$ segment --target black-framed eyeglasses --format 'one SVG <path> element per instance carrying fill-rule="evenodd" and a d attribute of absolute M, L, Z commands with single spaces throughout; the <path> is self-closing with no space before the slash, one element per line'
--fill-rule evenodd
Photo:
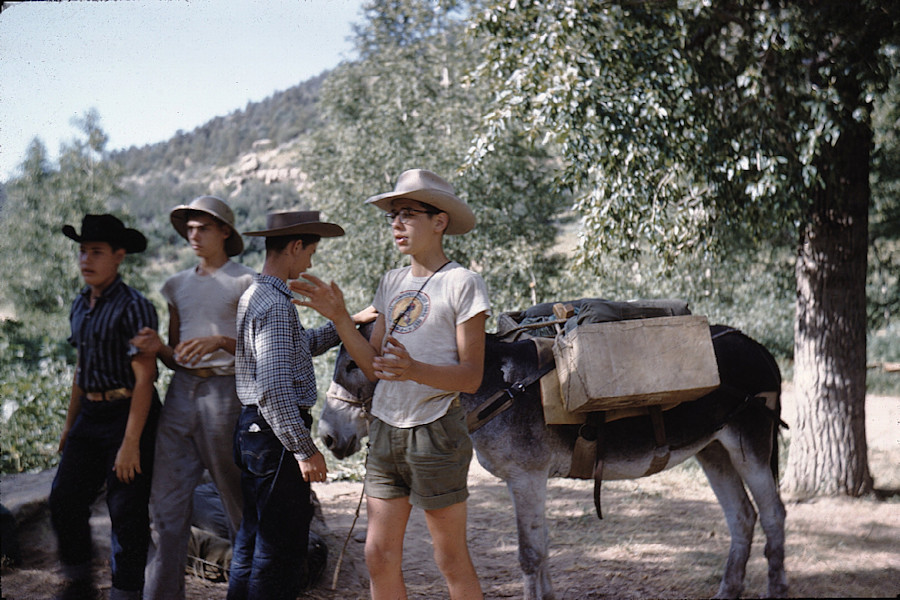
<path fill-rule="evenodd" d="M 394 220 L 399 217 L 400 222 L 403 224 L 408 224 L 413 215 L 422 213 L 427 214 L 437 214 L 436 211 L 408 208 L 403 208 L 396 211 L 392 211 L 384 213 L 385 218 L 389 224 L 393 224 Z"/>

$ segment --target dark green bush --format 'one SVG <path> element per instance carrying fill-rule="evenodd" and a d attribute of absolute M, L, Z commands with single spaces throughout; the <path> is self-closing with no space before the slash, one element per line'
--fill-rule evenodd
<path fill-rule="evenodd" d="M 0 455 L 0 469 L 4 473 L 46 469 L 55 465 L 58 460 L 57 452 L 59 437 L 64 421 L 72 385 L 74 352 L 64 340 L 52 340 L 16 321 L 0 321 L 0 411 Z"/>
<path fill-rule="evenodd" d="M 27 369 L 22 366 L 4 366 L 0 386 L 0 397 L 2 401 L 2 460 L 0 464 L 3 473 L 48 469 L 58 462 L 57 452 L 59 437 L 65 418 L 73 374 L 73 367 L 62 360 L 47 359 L 36 369 Z"/>

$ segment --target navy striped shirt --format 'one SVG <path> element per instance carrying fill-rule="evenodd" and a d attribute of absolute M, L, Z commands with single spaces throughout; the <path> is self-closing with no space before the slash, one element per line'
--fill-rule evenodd
<path fill-rule="evenodd" d="M 74 301 L 70 314 L 71 335 L 67 340 L 78 349 L 79 365 L 75 382 L 85 392 L 97 392 L 123 388 L 133 389 L 136 380 L 130 362 L 139 350 L 128 342 L 144 327 L 158 329 L 158 318 L 154 305 L 141 294 L 130 287 L 118 276 L 97 300 L 94 307 L 90 307 L 91 287 L 85 287 Z"/>

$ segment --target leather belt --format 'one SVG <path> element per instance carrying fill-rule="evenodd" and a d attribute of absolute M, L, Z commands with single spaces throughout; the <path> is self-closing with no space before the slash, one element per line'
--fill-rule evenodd
<path fill-rule="evenodd" d="M 116 389 L 94 392 L 89 392 L 85 393 L 85 397 L 92 402 L 109 401 L 113 401 L 132 398 L 132 390 L 127 388 L 118 388 Z"/>
<path fill-rule="evenodd" d="M 225 376 L 234 375 L 234 372 L 227 372 L 220 368 L 195 368 L 197 369 L 180 367 L 179 370 L 196 377 L 207 378 L 215 376 Z"/>
<path fill-rule="evenodd" d="M 300 414 L 306 419 L 311 420 L 312 416 L 311 409 L 306 407 L 298 407 Z M 258 404 L 243 404 L 241 409 L 252 411 L 261 414 Z"/>

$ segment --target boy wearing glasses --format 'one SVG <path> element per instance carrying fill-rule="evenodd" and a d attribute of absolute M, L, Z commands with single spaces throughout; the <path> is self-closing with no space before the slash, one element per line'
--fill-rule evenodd
<path fill-rule="evenodd" d="M 491 310 L 483 278 L 448 259 L 443 250 L 443 236 L 464 234 L 475 226 L 475 215 L 449 183 L 430 171 L 415 169 L 402 172 L 393 191 L 371 197 L 366 201 L 385 211 L 399 252 L 410 257 L 410 266 L 389 271 L 380 282 L 373 304 L 379 313 L 369 342 L 356 329 L 337 286 L 308 275 L 290 287 L 308 298 L 301 305 L 311 307 L 333 321 L 347 350 L 376 386 L 365 485 L 368 519 L 366 557 L 373 600 L 406 597 L 402 568 L 403 541 L 412 506 L 423 508 L 432 537 L 436 561 L 447 582 L 451 599 L 481 599 L 481 587 L 467 548 L 466 525 L 467 474 L 473 453 L 458 393 L 477 391 L 482 379 L 485 342 L 485 322 Z"/>

